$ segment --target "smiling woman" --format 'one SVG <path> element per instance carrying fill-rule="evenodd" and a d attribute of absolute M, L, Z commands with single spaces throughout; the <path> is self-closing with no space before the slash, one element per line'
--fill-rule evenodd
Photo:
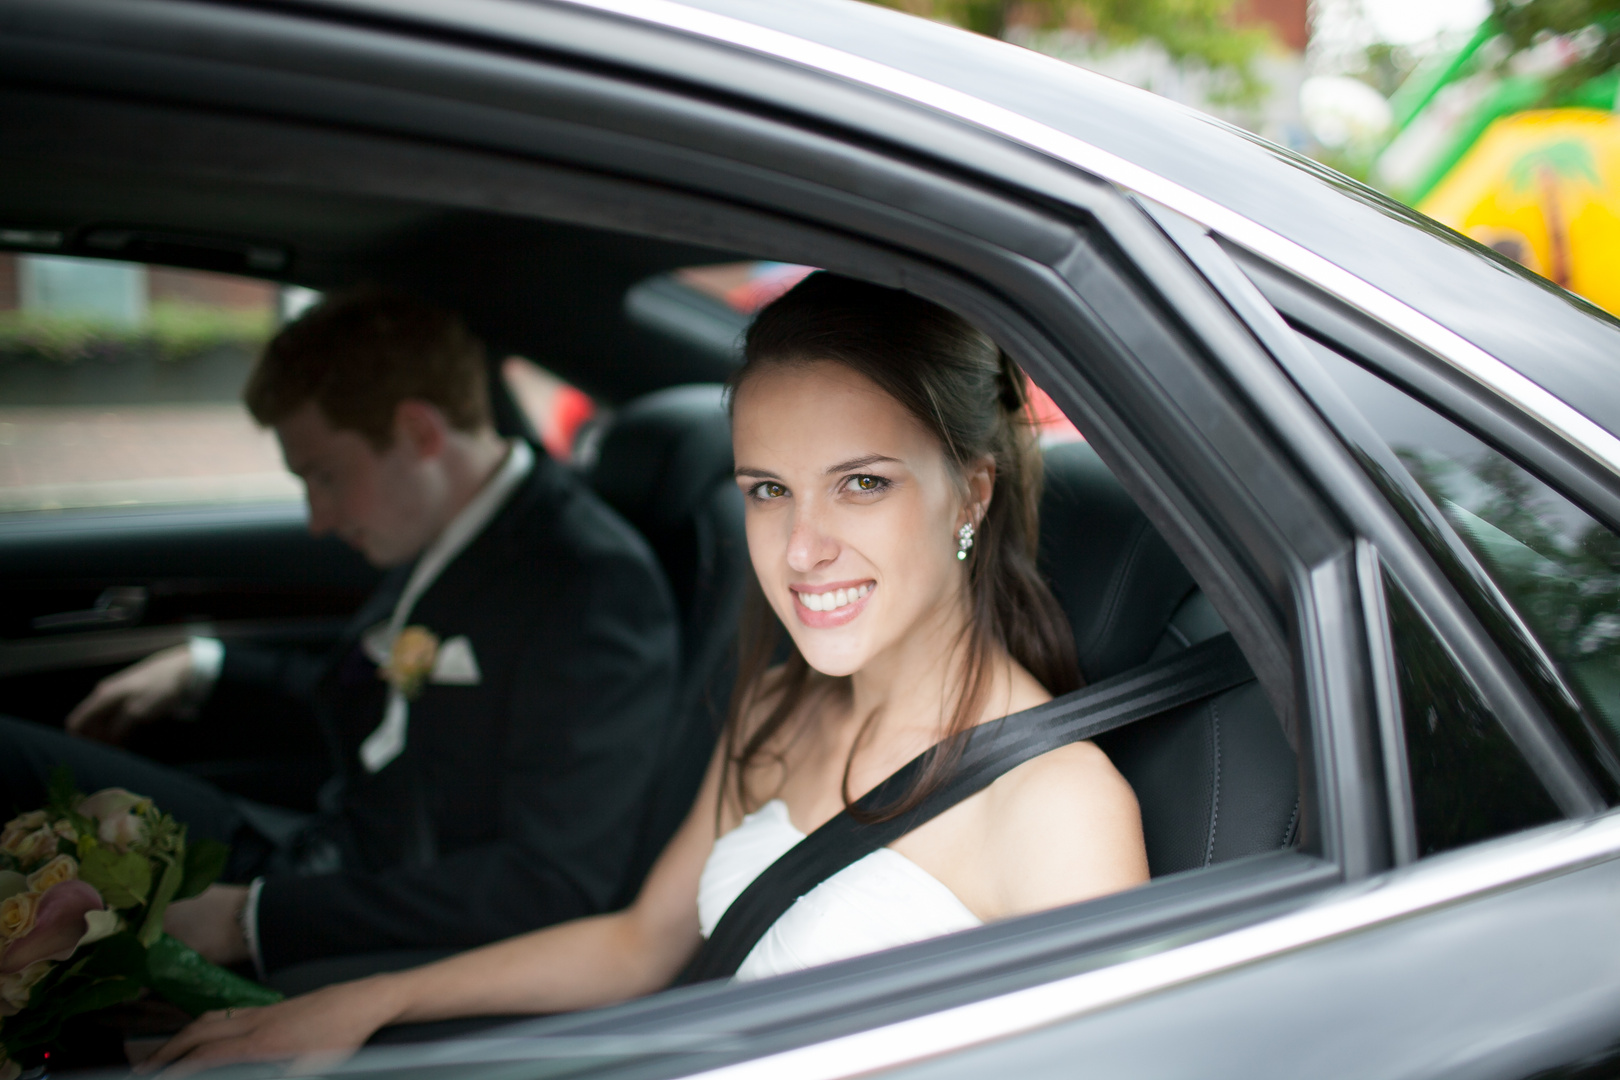
<path fill-rule="evenodd" d="M 746 364 L 733 379 L 737 476 L 749 497 L 748 531 L 754 566 L 770 610 L 793 637 L 794 653 L 770 683 L 774 703 L 744 740 L 736 716 L 729 730 L 740 806 L 751 806 L 746 775 L 823 677 L 843 677 L 897 647 L 937 657 L 937 680 L 952 687 L 941 739 L 975 725 L 997 691 L 1024 689 L 1018 709 L 1080 685 L 1071 633 L 1034 563 L 1040 474 L 1023 377 L 989 338 L 949 312 L 909 295 L 819 273 L 764 311 L 748 332 Z M 759 688 L 776 645 L 775 622 L 756 604 L 739 682 L 747 690 Z M 911 808 L 953 764 L 941 753 L 893 813 Z M 754 463 L 766 458 L 824 467 L 822 475 L 785 478 Z M 1017 676 L 1002 684 L 991 659 L 1000 651 L 1012 660 Z M 802 445 L 784 445 L 785 432 L 803 431 Z M 739 709 L 757 700 L 746 692 L 733 699 Z M 875 708 L 852 705 L 869 722 Z M 885 581 L 867 575 L 881 564 Z M 814 633 L 849 626 L 844 635 Z M 996 716 L 1015 709 L 1003 699 Z M 846 769 L 843 801 L 851 802 Z"/>

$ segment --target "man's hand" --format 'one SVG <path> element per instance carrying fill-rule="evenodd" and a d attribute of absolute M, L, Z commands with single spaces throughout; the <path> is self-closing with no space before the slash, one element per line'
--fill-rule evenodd
<path fill-rule="evenodd" d="M 197 951 L 211 962 L 221 965 L 240 963 L 250 958 L 248 946 L 242 932 L 240 916 L 248 894 L 248 887 L 231 885 L 212 885 L 196 897 L 171 904 L 164 914 L 164 931 Z"/>
<path fill-rule="evenodd" d="M 183 644 L 159 652 L 100 681 L 92 692 L 68 715 L 64 726 L 69 734 L 117 744 L 136 726 L 169 714 L 180 704 L 192 678 L 191 646 Z"/>

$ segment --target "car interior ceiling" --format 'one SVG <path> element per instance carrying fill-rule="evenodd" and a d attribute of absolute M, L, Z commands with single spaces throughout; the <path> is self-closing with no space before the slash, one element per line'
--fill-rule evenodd
<path fill-rule="evenodd" d="M 670 735 L 672 764 L 648 811 L 641 844 L 646 866 L 680 819 L 707 759 L 729 690 L 731 647 L 748 567 L 740 498 L 731 477 L 729 426 L 719 384 L 736 363 L 744 317 L 669 276 L 678 267 L 743 260 L 751 256 L 532 218 L 252 185 L 131 177 L 118 183 L 81 171 L 0 174 L 0 226 L 63 230 L 68 240 L 55 253 L 117 258 L 255 275 L 253 259 L 281 259 L 279 270 L 256 275 L 325 291 L 364 281 L 415 293 L 460 311 L 497 356 L 530 356 L 610 407 L 581 470 L 594 489 L 645 535 L 669 574 L 683 619 L 685 670 Z M 1291 845 L 1300 816 L 1297 757 L 1259 686 L 1252 684 L 1115 733 L 1101 741 L 1135 788 L 1142 808 L 1151 868 L 1156 876 Z M 1086 680 L 1100 680 L 1224 632 L 1223 623 L 1170 548 L 1088 445 L 1079 441 L 1047 448 L 1040 560 L 1073 627 Z M 499 426 L 508 434 L 532 434 L 501 379 L 491 380 Z M 257 766 L 240 762 L 197 766 L 226 785 Z M 257 796 L 278 783 L 249 785 Z"/>

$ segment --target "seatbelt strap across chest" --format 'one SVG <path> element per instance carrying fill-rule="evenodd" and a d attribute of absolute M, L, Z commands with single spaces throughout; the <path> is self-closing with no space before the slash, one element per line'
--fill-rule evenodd
<path fill-rule="evenodd" d="M 899 838 L 984 788 L 1013 768 L 1058 747 L 1081 741 L 1204 699 L 1251 681 L 1255 677 L 1229 634 L 1222 634 L 1165 660 L 1147 664 L 1027 710 L 985 723 L 959 736 L 965 742 L 956 768 L 947 780 L 910 811 L 887 820 L 863 822 L 848 810 L 839 813 L 771 864 L 732 903 L 678 981 L 679 985 L 731 977 L 760 939 L 798 899 L 840 870 Z M 854 809 L 867 816 L 899 802 L 928 762 L 933 749 L 912 760 L 855 802 Z"/>

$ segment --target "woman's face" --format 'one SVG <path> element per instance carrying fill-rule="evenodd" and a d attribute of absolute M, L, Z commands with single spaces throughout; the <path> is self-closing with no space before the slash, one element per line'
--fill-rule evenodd
<path fill-rule="evenodd" d="M 951 616 L 964 594 L 967 564 L 956 559 L 958 526 L 972 517 L 962 483 L 937 440 L 896 401 L 864 376 L 836 362 L 768 366 L 741 384 L 733 407 L 733 431 L 737 481 L 745 497 L 747 534 L 752 562 L 766 597 L 812 668 L 835 677 L 855 673 L 926 626 L 955 627 Z"/>

